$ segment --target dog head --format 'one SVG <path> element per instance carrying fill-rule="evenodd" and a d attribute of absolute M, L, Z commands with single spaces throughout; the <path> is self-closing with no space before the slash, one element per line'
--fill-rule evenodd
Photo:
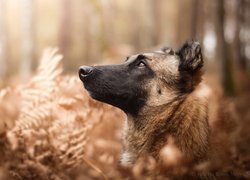
<path fill-rule="evenodd" d="M 145 53 L 128 56 L 124 63 L 117 65 L 95 66 L 82 66 L 79 70 L 79 76 L 91 97 L 97 100 L 110 104 L 119 108 L 124 111 L 124 112 L 136 117 L 144 106 L 157 107 L 168 103 L 176 98 L 176 97 L 190 93 L 201 80 L 201 68 L 203 64 L 201 49 L 199 42 L 190 41 L 185 43 L 178 51 L 174 51 L 170 48 L 166 48 L 152 53 Z"/>

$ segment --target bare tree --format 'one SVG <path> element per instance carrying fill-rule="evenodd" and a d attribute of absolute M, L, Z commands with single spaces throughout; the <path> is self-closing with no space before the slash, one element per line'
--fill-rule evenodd
<path fill-rule="evenodd" d="M 115 40 L 114 37 L 113 38 L 115 32 L 114 27 L 114 22 L 115 18 L 114 9 L 114 2 L 109 0 L 101 0 L 100 3 L 101 3 L 102 11 L 102 22 L 104 34 L 103 35 L 103 42 L 105 49 L 108 44 L 110 46 L 113 45 Z"/>
<path fill-rule="evenodd" d="M 179 0 L 178 3 L 179 10 L 178 14 L 177 31 L 177 40 L 178 44 L 182 44 L 184 40 L 185 41 L 191 39 L 192 39 L 192 33 L 193 29 L 192 26 L 194 21 L 192 21 L 192 5 L 193 5 L 190 0 Z"/>
<path fill-rule="evenodd" d="M 6 5 L 6 1 L 4 0 L 0 0 L 0 77 L 4 76 L 6 75 L 7 67 L 7 62 L 6 57 L 7 59 L 6 52 L 6 25 L 5 16 L 6 12 L 5 11 Z"/>
<path fill-rule="evenodd" d="M 224 0 L 218 0 L 220 1 L 215 0 L 216 5 L 215 10 L 216 10 L 215 15 L 215 24 L 217 39 L 217 56 L 220 61 L 221 59 L 222 65 L 222 82 L 225 94 L 230 96 L 235 94 L 235 89 L 233 79 L 233 74 L 231 61 L 228 49 L 229 49 L 228 45 L 225 39 L 224 29 L 225 25 L 225 17 Z"/>
<path fill-rule="evenodd" d="M 192 38 L 201 42 L 203 41 L 204 35 L 204 28 L 205 24 L 204 10 L 205 12 L 204 5 L 204 1 L 196 0 L 192 0 L 191 15 L 192 16 L 191 23 L 191 38 Z"/>
<path fill-rule="evenodd" d="M 236 9 L 235 16 L 236 14 L 235 21 L 236 27 L 234 38 L 234 42 L 235 58 L 237 63 L 241 70 L 246 71 L 247 63 L 246 64 L 245 48 L 245 42 L 240 39 L 240 33 L 243 28 L 245 31 L 245 21 L 246 21 L 245 17 L 246 5 L 246 1 L 244 0 L 237 0 L 236 2 L 236 6 L 235 11 Z"/>
<path fill-rule="evenodd" d="M 33 56 L 33 44 L 34 46 L 33 39 L 33 0 L 23 0 L 21 4 L 22 4 L 22 56 L 21 69 L 20 69 L 22 78 L 23 77 L 26 77 L 31 73 Z"/>
<path fill-rule="evenodd" d="M 62 17 L 60 29 L 59 40 L 59 45 L 61 50 L 64 55 L 65 66 L 69 67 L 70 65 L 70 60 L 69 62 L 70 57 L 69 52 L 70 52 L 71 42 L 71 28 L 72 10 L 72 1 L 67 0 L 63 0 L 62 3 Z"/>
<path fill-rule="evenodd" d="M 140 4 L 140 8 L 131 2 L 130 7 L 130 21 L 133 22 L 133 27 L 134 29 L 131 34 L 132 40 L 132 42 L 136 49 L 139 50 L 145 49 L 150 47 L 153 46 L 154 42 L 153 33 L 154 35 L 154 26 L 155 24 L 153 14 L 154 16 L 154 11 L 152 8 L 152 1 L 149 1 L 139 0 L 136 2 Z"/>
<path fill-rule="evenodd" d="M 85 50 L 85 55 L 84 60 L 85 58 L 85 63 L 89 64 L 90 63 L 92 64 L 97 62 L 100 61 L 101 57 L 101 51 L 100 34 L 102 33 L 101 30 L 101 20 L 99 16 L 100 10 L 99 8 L 96 8 L 96 4 L 97 5 L 95 1 L 87 1 L 85 2 L 84 13 L 84 26 L 85 24 L 84 31 L 84 45 L 86 49 Z"/>
<path fill-rule="evenodd" d="M 199 7 L 198 8 L 199 4 L 199 0 L 192 0 L 192 23 L 191 27 L 192 31 L 191 29 L 192 36 L 193 38 L 197 38 L 197 31 L 198 21 L 198 17 L 199 11 L 198 13 Z"/>

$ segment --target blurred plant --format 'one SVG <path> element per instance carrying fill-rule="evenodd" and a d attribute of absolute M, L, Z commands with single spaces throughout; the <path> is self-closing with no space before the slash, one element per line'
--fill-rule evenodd
<path fill-rule="evenodd" d="M 173 137 L 169 137 L 166 145 L 160 152 L 158 160 L 146 155 L 138 160 L 133 167 L 125 168 L 118 165 L 121 148 L 121 131 L 122 113 L 115 108 L 95 101 L 88 96 L 77 76 L 70 76 L 62 75 L 62 56 L 56 53 L 57 49 L 49 48 L 44 51 L 40 64 L 35 75 L 26 83 L 16 84 L 5 88 L 0 91 L 0 179 L 79 179 L 122 179 L 126 178 L 145 179 L 185 178 L 208 177 L 216 177 L 217 172 L 223 173 L 224 177 L 249 177 L 248 173 L 250 160 L 249 147 L 249 124 L 250 116 L 246 99 L 250 99 L 249 92 L 235 101 L 242 118 L 235 118 L 226 114 L 234 114 L 234 108 L 227 108 L 231 103 L 225 100 L 222 96 L 217 96 L 222 91 L 211 93 L 211 111 L 209 115 L 216 120 L 211 125 L 215 134 L 213 138 L 218 142 L 212 148 L 218 151 L 219 156 L 199 164 L 191 164 L 184 159 L 179 149 L 175 146 Z M 231 122 L 231 118 L 236 119 L 237 123 Z M 236 125 L 240 127 L 235 132 Z M 212 85 L 215 90 L 216 85 Z M 219 113 L 219 117 L 214 116 Z"/>
<path fill-rule="evenodd" d="M 1 117 L 7 118 L 1 120 L 1 133 L 7 132 L 7 137 L 10 143 L 11 149 L 18 154 L 24 154 L 22 160 L 25 164 L 16 164 L 17 168 L 27 168 L 30 166 L 37 168 L 48 174 L 61 168 L 72 168 L 80 164 L 85 160 L 89 163 L 84 156 L 85 147 L 90 131 L 94 128 L 96 124 L 101 122 L 103 115 L 107 109 L 101 104 L 91 100 L 81 86 L 80 82 L 76 76 L 62 76 L 62 63 L 61 65 L 62 56 L 57 54 L 57 49 L 51 48 L 47 48 L 43 54 L 40 65 L 34 77 L 25 85 L 20 85 L 15 88 L 7 88 L 0 91 L 0 109 Z M 8 98 L 11 94 L 15 99 Z M 17 112 L 20 107 L 20 113 Z M 14 119 L 18 117 L 16 121 Z"/>

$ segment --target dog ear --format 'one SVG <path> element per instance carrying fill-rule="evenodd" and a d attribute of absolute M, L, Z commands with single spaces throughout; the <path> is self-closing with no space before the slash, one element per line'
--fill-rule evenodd
<path fill-rule="evenodd" d="M 181 47 L 177 53 L 179 55 L 180 59 L 179 71 L 183 71 L 187 72 L 194 73 L 201 69 L 203 65 L 203 60 L 202 56 L 201 47 L 199 43 L 194 41 L 188 41 Z"/>

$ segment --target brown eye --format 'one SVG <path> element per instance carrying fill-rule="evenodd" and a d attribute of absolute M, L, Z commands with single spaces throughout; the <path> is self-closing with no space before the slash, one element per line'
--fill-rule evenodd
<path fill-rule="evenodd" d="M 146 67 L 146 66 L 145 62 L 141 61 L 137 64 L 137 67 L 142 68 Z"/>

